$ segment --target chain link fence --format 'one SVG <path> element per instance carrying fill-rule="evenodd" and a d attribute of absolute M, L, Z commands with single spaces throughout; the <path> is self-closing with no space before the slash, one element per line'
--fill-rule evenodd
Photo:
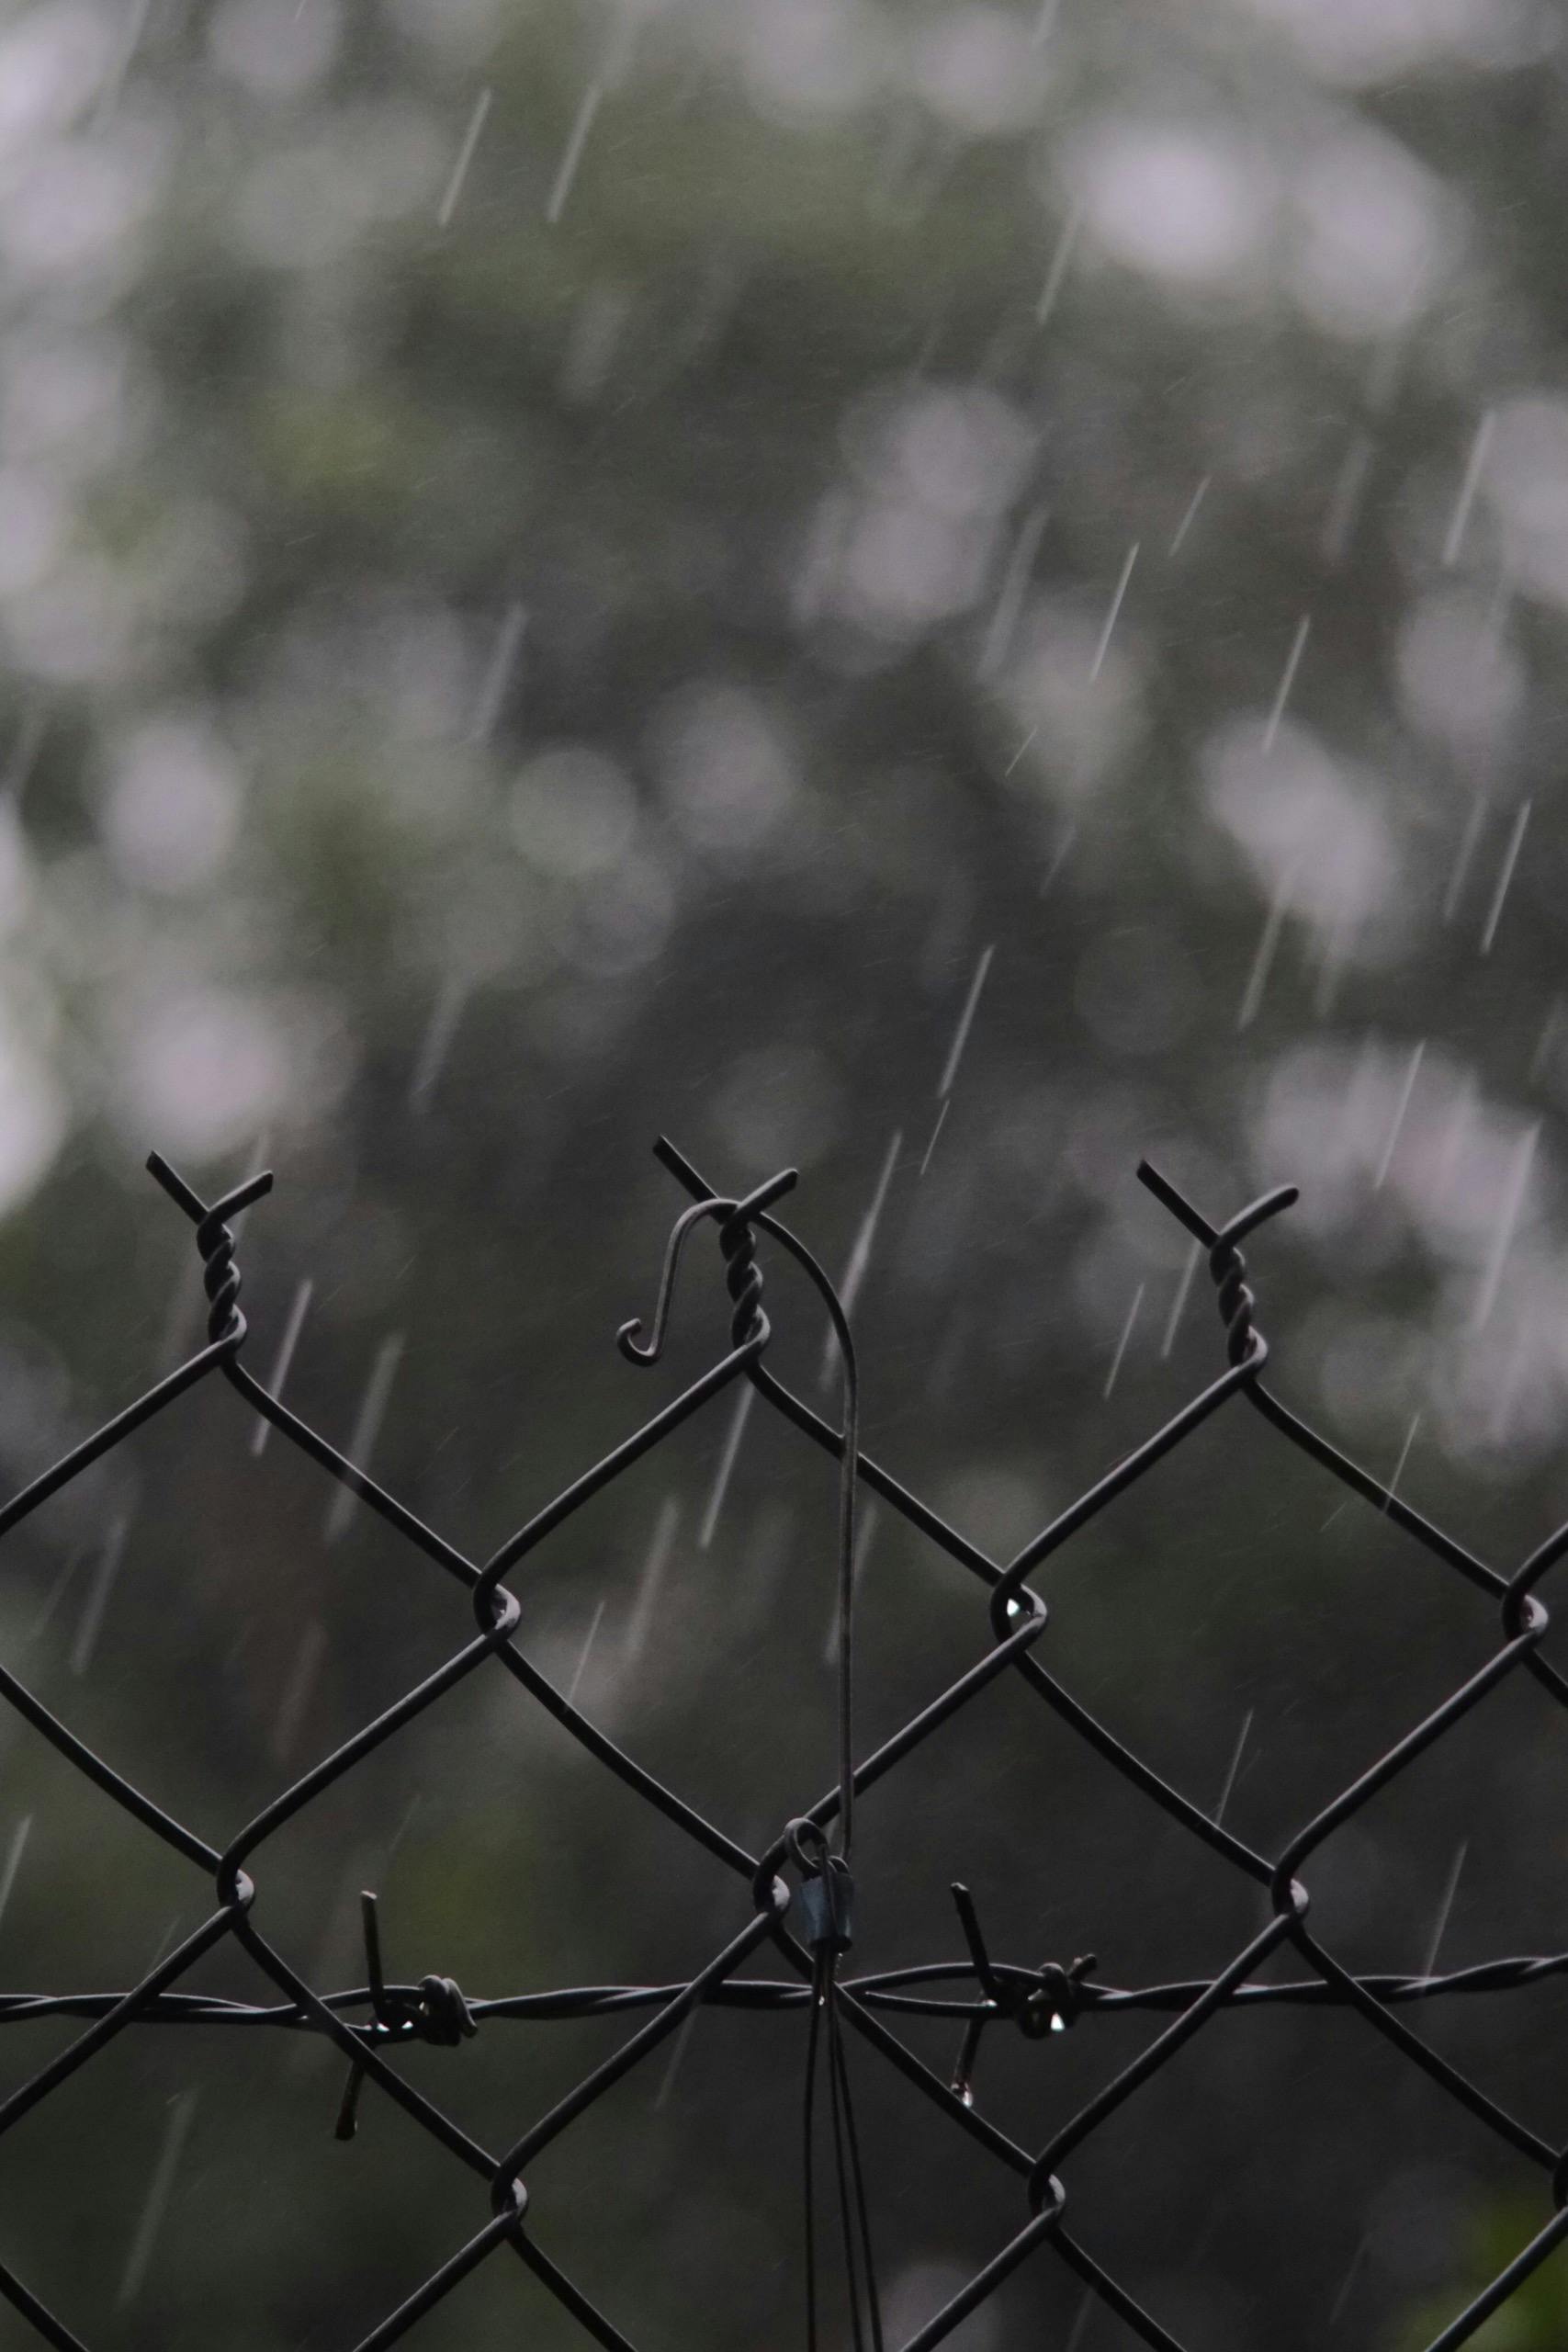
<path fill-rule="evenodd" d="M 533 2161 L 704 2006 L 808 2013 L 803 2138 L 807 2308 L 780 2329 L 814 2347 L 824 2330 L 877 2352 L 886 2338 L 874 2252 L 878 2183 L 861 2159 L 852 2075 L 874 2064 L 894 2068 L 921 2098 L 932 2134 L 962 2132 L 996 2165 L 996 2247 L 982 2267 L 899 2347 L 931 2352 L 1032 2258 L 1060 2263 L 1144 2345 L 1192 2352 L 1095 2256 L 1095 2214 L 1071 2209 L 1072 2157 L 1224 2010 L 1305 2005 L 1346 2009 L 1345 2031 L 1373 2030 L 1544 2177 L 1540 2228 L 1427 2346 L 1447 2352 L 1472 2338 L 1568 2233 L 1568 2160 L 1425 2042 L 1406 2019 L 1415 2005 L 1451 1996 L 1515 1990 L 1568 1968 L 1568 1956 L 1495 1959 L 1447 1974 L 1356 1974 L 1310 1927 L 1309 1865 L 1329 1839 L 1494 1690 L 1520 1674 L 1568 1706 L 1568 1682 L 1541 1652 L 1548 1618 L 1535 1588 L 1568 1547 L 1568 1527 L 1501 1575 L 1350 1460 L 1274 1396 L 1240 1243 L 1296 1197 L 1284 1186 L 1216 1226 L 1146 1163 L 1140 1178 L 1205 1255 L 1224 1329 L 1225 1369 L 1007 1562 L 992 1559 L 862 1448 L 855 1350 L 840 1301 L 810 1250 L 773 1212 L 795 1180 L 787 1170 L 742 1198 L 717 1195 L 688 1160 L 662 1141 L 657 1156 L 692 1200 L 671 1231 L 651 1328 L 623 1326 L 622 1353 L 645 1365 L 660 1356 L 689 1240 L 705 1223 L 716 1227 L 733 1314 L 728 1351 L 550 1501 L 485 1561 L 470 1559 L 260 1384 L 247 1369 L 233 1222 L 271 1188 L 261 1173 L 209 1204 L 156 1155 L 151 1171 L 192 1225 L 209 1306 L 207 1344 L 0 1510 L 2 1534 L 200 1384 L 216 1377 L 450 1582 L 473 1625 L 442 1665 L 216 1847 L 173 1816 L 89 1747 L 0 1662 L 0 1693 L 61 1756 L 215 1889 L 212 1913 L 127 1992 L 0 1995 L 0 2022 L 71 2017 L 83 2031 L 0 2104 L 4 2137 L 122 2035 L 142 2024 L 273 2024 L 334 2041 L 347 2067 L 338 2134 L 352 2139 L 367 2086 L 389 2098 L 475 2177 L 473 2233 L 358 2344 L 359 2352 L 397 2343 L 482 2264 L 518 2260 L 600 2346 L 646 2352 L 636 2312 L 605 2312 L 551 2256 L 550 2214 L 528 2200 Z M 1495 1607 L 1499 1633 L 1484 1663 L 1272 1854 L 1256 1851 L 1119 1739 L 1050 1671 L 1047 1605 L 1029 1579 L 1110 1504 L 1214 1415 L 1241 1405 L 1256 1414 Z M 737 1382 L 839 1464 L 837 1781 L 757 1852 L 745 1850 L 613 1741 L 538 1669 L 516 1641 L 521 1608 L 505 1579 L 549 1533 Z M 601 1766 L 677 1827 L 733 1882 L 734 1930 L 687 1983 L 599 1984 L 469 1999 L 450 1977 L 387 1981 L 372 1894 L 363 1896 L 367 1983 L 324 1993 L 300 1976 L 259 1925 L 267 1841 L 469 1676 L 506 1674 Z M 960 1713 L 976 1740 L 986 1737 L 985 1692 L 1010 1674 L 1163 1815 L 1263 1893 L 1267 1921 L 1212 1978 L 1122 1988 L 1099 1980 L 1093 1957 L 1026 1967 L 994 1954 L 967 1889 L 953 1888 L 963 1956 L 864 1974 L 853 1973 L 853 1803 Z M 985 1598 L 973 1661 L 872 1754 L 854 1743 L 855 1510 L 873 1494 L 976 1581 Z M 497 2019 L 579 2018 L 647 2012 L 618 2047 L 503 2149 L 485 2147 L 398 2071 L 400 2045 L 459 2045 Z M 1022 2146 L 988 2117 L 976 2082 L 987 2041 L 1011 2030 L 1034 2039 L 1126 2009 L 1168 2021 L 1043 2146 Z M 835 1335 L 843 1410 L 826 1419 L 770 1370 L 761 1260 L 784 1255 L 815 1288 Z M 244 1951 L 277 1990 L 276 2002 L 254 2006 L 186 1988 L 198 1962 L 227 1942 Z M 83 2352 L 82 2339 L 11 2267 L 0 2264 L 0 2295 L 41 2342 Z M 924 2064 L 897 2029 L 914 2018 L 946 2019 L 956 2040 L 950 2075 Z M 1258 1974 L 1272 1954 L 1295 1954 L 1303 1973 L 1288 1980 Z M 824 2216 L 838 2245 L 835 2300 L 827 2298 Z M 744 1973 L 764 1952 L 783 1973 Z"/>

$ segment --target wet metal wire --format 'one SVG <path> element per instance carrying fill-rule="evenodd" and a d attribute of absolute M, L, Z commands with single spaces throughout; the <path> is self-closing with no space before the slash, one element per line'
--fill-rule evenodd
<path fill-rule="evenodd" d="M 628 1360 L 652 1364 L 661 1350 L 686 1241 L 705 1221 L 716 1225 L 733 1311 L 729 1350 L 481 1562 L 469 1559 L 261 1385 L 246 1367 L 233 1222 L 272 1186 L 260 1173 L 209 1204 L 156 1155 L 151 1171 L 193 1227 L 209 1308 L 207 1344 L 0 1509 L 0 1536 L 200 1382 L 216 1377 L 466 1594 L 474 1626 L 445 1663 L 218 1847 L 173 1817 L 87 1747 L 0 1661 L 0 1696 L 132 1819 L 213 1883 L 212 1914 L 125 1993 L 0 1994 L 0 2022 L 71 2017 L 84 2031 L 0 2104 L 2 2138 L 122 2033 L 152 2023 L 315 2031 L 338 2044 L 349 2069 L 338 2128 L 348 2138 L 367 2084 L 391 2098 L 476 2178 L 474 2229 L 422 2286 L 361 2339 L 357 2352 L 390 2346 L 492 2257 L 519 2259 L 600 2346 L 636 2352 L 636 2314 L 603 2312 L 550 2255 L 548 2216 L 531 2211 L 526 2181 L 532 2162 L 612 2086 L 673 2038 L 700 2006 L 812 2012 L 812 2050 L 822 2013 L 835 2134 L 845 2129 L 861 2191 L 840 2025 L 919 2092 L 941 2127 L 967 2135 L 999 2168 L 998 2241 L 987 2262 L 898 2351 L 930 2352 L 1034 2256 L 1061 2262 L 1146 2346 L 1191 2352 L 1095 2257 L 1093 2213 L 1069 2221 L 1070 2158 L 1223 2009 L 1299 2004 L 1349 2009 L 1546 2177 L 1542 2224 L 1493 2280 L 1432 2339 L 1427 2352 L 1450 2352 L 1475 2334 L 1568 2233 L 1568 2160 L 1422 2041 L 1405 2019 L 1415 2005 L 1442 1996 L 1516 1990 L 1568 1969 L 1568 1956 L 1495 1960 L 1446 1974 L 1353 1974 L 1311 1930 L 1306 1868 L 1325 1841 L 1494 1690 L 1522 1673 L 1568 1707 L 1568 1682 L 1540 1653 L 1548 1616 L 1535 1588 L 1568 1547 L 1564 1526 L 1507 1576 L 1486 1566 L 1295 1416 L 1263 1382 L 1268 1355 L 1239 1245 L 1296 1198 L 1292 1186 L 1271 1192 L 1217 1227 L 1146 1163 L 1140 1178 L 1205 1255 L 1224 1328 L 1225 1370 L 1006 1563 L 995 1561 L 868 1455 L 859 1442 L 852 1342 L 838 1297 L 809 1250 L 773 1212 L 795 1181 L 788 1170 L 740 1199 L 719 1195 L 671 1144 L 657 1155 L 692 1200 L 671 1234 L 650 1334 L 635 1319 L 619 1335 Z M 1095 1718 L 1034 1654 L 1048 1616 L 1030 1580 L 1060 1548 L 1213 1415 L 1242 1404 L 1497 1606 L 1501 1637 L 1485 1663 L 1271 1856 L 1257 1851 L 1168 1783 Z M 737 1881 L 737 1927 L 685 1984 L 589 1985 L 469 2000 L 450 1978 L 386 1981 L 373 1897 L 364 1899 L 367 1983 L 324 1995 L 302 1978 L 257 1926 L 255 1860 L 274 1834 L 446 1693 L 478 1672 L 506 1672 L 601 1765 L 682 1830 Z M 521 1610 L 504 1579 L 547 1535 L 721 1392 L 740 1382 L 840 1465 L 839 1781 L 757 1853 L 747 1852 L 621 1749 L 539 1671 L 515 1640 Z M 1010 1673 L 1156 1807 L 1266 1893 L 1269 1920 L 1213 1978 L 1123 1989 L 1099 1981 L 1092 1958 L 1028 1968 L 994 1958 L 967 1890 L 953 1888 L 963 1957 L 868 1974 L 850 1974 L 852 1805 L 945 1723 Z M 871 1492 L 976 1579 L 988 1598 L 975 1661 L 875 1751 L 853 1762 L 852 1598 L 855 1502 Z M 416 2041 L 456 2047 L 496 2018 L 574 2018 L 647 2012 L 617 2049 L 502 2151 L 482 2146 L 397 2070 L 399 2046 Z M 987 2117 L 975 2092 L 976 2063 L 986 2035 L 1010 2029 L 1034 2039 L 1092 2015 L 1134 2008 L 1169 2021 L 1043 2146 L 1021 2146 Z M 839 1344 L 844 1405 L 837 1421 L 825 1419 L 772 1374 L 761 1261 L 763 1244 L 794 1259 L 825 1304 Z M 252 2005 L 186 1989 L 193 1967 L 231 1939 L 276 1987 L 277 2000 Z M 0 2263 L 0 2295 L 48 2345 L 85 2352 L 80 2337 L 8 2267 Z M 950 2019 L 961 2039 L 951 2081 L 916 2057 L 894 2027 L 915 2015 Z M 863 2197 L 855 2231 L 840 2162 L 846 2256 L 864 2256 L 869 2341 L 882 2343 Z M 1291 1981 L 1257 1981 L 1263 1962 L 1289 1947 L 1302 1965 Z M 784 1962 L 782 1976 L 747 1973 L 764 1949 Z"/>

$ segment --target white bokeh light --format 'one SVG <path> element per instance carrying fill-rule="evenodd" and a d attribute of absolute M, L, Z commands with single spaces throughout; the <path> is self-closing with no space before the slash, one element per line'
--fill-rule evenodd
<path fill-rule="evenodd" d="M 279 993 L 264 996 L 229 987 L 191 981 L 162 992 L 124 1017 L 116 1076 L 126 1124 L 170 1153 L 202 1159 L 232 1148 L 265 1126 L 288 1119 L 307 1120 L 324 1107 L 343 1078 L 341 1042 L 309 1001 Z"/>
<path fill-rule="evenodd" d="M 1215 729 L 1203 748 L 1202 763 L 1210 811 L 1240 846 L 1267 895 L 1285 894 L 1293 911 L 1339 935 L 1391 910 L 1398 897 L 1401 874 L 1399 853 L 1372 778 L 1334 757 L 1305 725 L 1286 718 L 1274 732 L 1257 721 L 1237 718 Z"/>
<path fill-rule="evenodd" d="M 1342 129 L 1314 146 L 1296 175 L 1292 193 L 1295 230 L 1290 273 L 1296 298 L 1314 322 L 1333 332 L 1354 335 L 1383 335 L 1405 324 L 1428 304 L 1456 257 L 1459 243 L 1453 198 L 1398 141 L 1365 126 Z"/>
<path fill-rule="evenodd" d="M 1503 559 L 1512 577 L 1559 604 L 1568 606 L 1568 401 L 1549 393 L 1529 393 L 1505 402 L 1496 409 L 1481 486 L 1501 528 Z"/>
<path fill-rule="evenodd" d="M 513 787 L 509 813 L 512 836 L 529 861 L 543 871 L 570 880 L 597 875 L 615 865 L 627 851 L 636 829 L 637 812 L 635 790 L 620 767 L 606 754 L 588 744 L 564 743 L 547 748 L 527 763 Z"/>
<path fill-rule="evenodd" d="M 1011 10 L 978 1 L 946 10 L 918 32 L 913 46 L 912 80 L 927 107 L 963 134 L 984 136 L 1021 130 L 1037 119 L 1047 82 L 1043 49 L 1032 39 L 1029 25 Z"/>
<path fill-rule="evenodd" d="M 1272 196 L 1270 182 L 1259 160 L 1237 135 L 1220 125 L 1116 118 L 1101 121 L 1081 140 L 1073 162 L 1072 180 L 1088 233 L 1114 258 L 1153 276 L 1194 288 L 1219 286 L 1242 275 L 1254 261 L 1267 230 Z"/>
<path fill-rule="evenodd" d="M 107 847 L 125 878 L 147 889 L 165 893 L 186 892 L 211 881 L 228 857 L 237 835 L 243 805 L 242 781 L 231 753 L 209 724 L 195 716 L 166 716 L 146 721 L 130 731 L 112 760 L 100 817 Z"/>

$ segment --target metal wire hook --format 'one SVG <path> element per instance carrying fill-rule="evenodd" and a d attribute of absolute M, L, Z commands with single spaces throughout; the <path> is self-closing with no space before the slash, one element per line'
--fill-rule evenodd
<path fill-rule="evenodd" d="M 789 1168 L 778 1173 L 739 1202 L 716 1196 L 699 1202 L 681 1214 L 671 1229 L 665 1252 L 649 1340 L 639 1344 L 637 1336 L 644 1328 L 641 1317 L 630 1317 L 616 1332 L 616 1344 L 626 1360 L 645 1366 L 658 1362 L 665 1345 L 678 1270 L 687 1236 L 699 1222 L 711 1216 L 721 1219 L 721 1238 L 745 1230 L 756 1217 L 795 1186 L 799 1171 Z"/>

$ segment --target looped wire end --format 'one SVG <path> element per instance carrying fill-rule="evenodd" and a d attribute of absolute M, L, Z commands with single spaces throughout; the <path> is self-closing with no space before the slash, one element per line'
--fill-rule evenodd
<path fill-rule="evenodd" d="M 816 1953 L 840 1954 L 852 1948 L 854 1881 L 842 1857 L 830 1851 L 821 1826 L 807 1818 L 790 1822 L 786 1830 L 788 1850 L 801 1874 L 799 1894 L 806 1941 Z"/>
<path fill-rule="evenodd" d="M 720 1246 L 726 1263 L 727 1287 L 736 1308 L 732 1321 L 732 1345 L 767 1338 L 767 1323 L 761 1307 L 761 1276 L 755 1263 L 755 1237 L 751 1222 L 795 1186 L 799 1171 L 786 1168 L 739 1201 L 715 1195 L 697 1202 L 677 1217 L 667 1243 L 650 1334 L 645 1342 L 638 1338 L 645 1326 L 641 1317 L 631 1317 L 617 1330 L 616 1344 L 626 1360 L 645 1366 L 657 1363 L 665 1346 L 679 1268 L 687 1237 L 695 1225 L 711 1216 L 720 1220 Z"/>

